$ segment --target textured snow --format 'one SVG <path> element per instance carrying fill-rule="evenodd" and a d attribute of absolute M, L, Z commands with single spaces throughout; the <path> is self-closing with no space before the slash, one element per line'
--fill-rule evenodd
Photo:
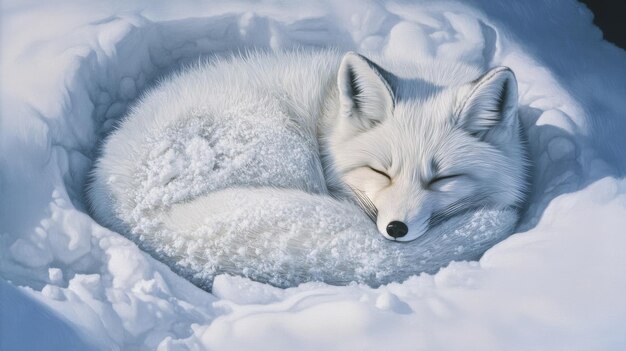
<path fill-rule="evenodd" d="M 625 254 L 626 238 L 626 181 L 622 179 L 626 163 L 626 64 L 626 53 L 602 40 L 586 7 L 572 1 L 507 3 L 489 1 L 414 3 L 363 1 L 274 3 L 234 1 L 205 4 L 190 1 L 92 2 L 65 1 L 52 4 L 23 1 L 2 1 L 1 41 L 0 205 L 0 349 L 170 349 L 389 349 L 434 350 L 473 349 L 487 350 L 520 349 L 615 350 L 626 346 Z M 531 200 L 517 233 L 490 249 L 478 262 L 454 262 L 434 274 L 423 274 L 376 288 L 355 284 L 341 287 L 312 282 L 284 290 L 238 277 L 217 276 L 211 294 L 194 286 L 120 235 L 97 224 L 86 212 L 82 193 L 100 142 L 136 97 L 160 77 L 204 56 L 249 48 L 282 49 L 300 46 L 335 46 L 343 50 L 363 50 L 393 56 L 455 60 L 486 67 L 505 64 L 515 70 L 519 83 L 521 114 L 534 167 Z M 188 164 L 219 162 L 199 139 L 180 150 Z M 193 168 L 167 164 L 146 178 L 162 185 L 172 173 Z M 197 184 L 179 193 L 191 196 L 205 184 Z M 176 140 L 155 140 L 155 153 L 164 145 Z"/>

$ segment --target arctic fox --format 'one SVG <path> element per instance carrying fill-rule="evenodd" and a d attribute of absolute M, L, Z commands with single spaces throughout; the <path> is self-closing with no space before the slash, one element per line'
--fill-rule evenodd
<path fill-rule="evenodd" d="M 285 194 L 285 201 L 309 201 L 311 193 L 326 196 L 333 201 L 355 201 L 387 240 L 408 242 L 429 234 L 432 228 L 458 215 L 485 208 L 514 209 L 523 202 L 526 187 L 524 152 L 517 112 L 517 84 L 513 72 L 505 67 L 494 68 L 485 73 L 474 67 L 450 62 L 397 62 L 371 58 L 352 52 L 342 55 L 334 51 L 315 52 L 255 53 L 199 64 L 168 78 L 143 96 L 104 144 L 101 157 L 97 162 L 88 194 L 93 214 L 100 222 L 117 230 L 143 235 L 162 223 L 168 230 L 178 233 L 190 232 L 206 223 L 207 211 L 218 211 L 222 203 L 211 202 L 211 194 L 226 190 L 233 196 L 246 197 L 261 193 Z"/>

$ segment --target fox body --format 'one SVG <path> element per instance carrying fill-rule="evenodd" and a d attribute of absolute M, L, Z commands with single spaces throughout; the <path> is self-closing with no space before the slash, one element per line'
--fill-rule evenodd
<path fill-rule="evenodd" d="M 256 247 L 258 256 L 259 240 L 275 240 L 301 219 L 265 213 L 262 228 L 252 222 L 246 228 L 245 211 L 257 211 L 241 202 L 248 196 L 257 208 L 271 208 L 277 201 L 282 209 L 326 206 L 360 207 L 360 217 L 344 216 L 344 222 L 334 229 L 338 233 L 351 226 L 364 232 L 375 228 L 386 240 L 405 241 L 441 235 L 442 224 L 485 209 L 510 211 L 511 214 L 522 203 L 525 190 L 524 150 L 517 116 L 517 80 L 509 68 L 499 67 L 485 73 L 473 67 L 456 63 L 371 60 L 354 52 L 342 55 L 334 51 L 247 54 L 239 57 L 217 59 L 178 72 L 147 92 L 105 142 L 88 194 L 94 217 L 107 226 L 145 241 L 145 246 L 162 256 L 182 256 L 183 253 L 159 248 L 159 240 L 169 240 L 154 233 L 169 232 L 178 239 L 204 228 L 213 228 L 203 235 L 224 231 L 225 223 L 211 223 L 237 211 L 238 253 L 231 252 L 222 261 L 241 253 L 241 246 Z M 315 245 L 304 248 L 304 240 L 291 241 L 279 249 L 283 251 L 313 250 Z M 514 222 L 502 226 L 502 231 L 510 231 Z M 274 236 L 264 239 L 262 233 L 273 232 Z"/>

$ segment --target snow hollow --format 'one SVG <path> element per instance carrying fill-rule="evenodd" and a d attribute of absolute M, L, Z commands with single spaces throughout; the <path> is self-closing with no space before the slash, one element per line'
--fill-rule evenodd
<path fill-rule="evenodd" d="M 585 6 L 573 1 L 506 3 L 487 1 L 419 3 L 364 1 L 275 3 L 234 1 L 211 3 L 148 1 L 131 4 L 65 1 L 52 4 L 17 1 L 2 1 L 0 168 L 0 349 L 146 349 L 175 350 L 198 349 L 390 349 L 399 350 L 504 349 L 619 349 L 626 344 L 626 302 L 622 297 L 626 284 L 626 182 L 622 179 L 626 163 L 626 52 L 604 41 Z M 507 65 L 517 73 L 521 113 L 534 166 L 531 201 L 517 233 L 489 250 L 478 262 L 454 262 L 434 274 L 424 274 L 376 288 L 356 284 L 340 287 L 313 282 L 284 290 L 232 276 L 218 276 L 210 294 L 176 275 L 124 237 L 95 223 L 86 212 L 83 189 L 100 143 L 133 101 L 159 78 L 201 57 L 226 54 L 250 48 L 277 50 L 297 47 L 335 47 L 398 57 L 457 60 L 483 67 Z"/>

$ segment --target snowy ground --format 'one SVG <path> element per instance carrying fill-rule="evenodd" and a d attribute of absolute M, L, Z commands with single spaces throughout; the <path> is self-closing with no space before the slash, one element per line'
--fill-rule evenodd
<path fill-rule="evenodd" d="M 588 9 L 574 1 L 468 2 L 407 3 L 363 1 L 285 3 L 234 1 L 203 3 L 190 1 L 96 2 L 67 0 L 53 3 L 14 0 L 2 2 L 0 160 L 0 345 L 1 350 L 140 349 L 180 350 L 193 349 L 257 349 L 532 350 L 618 350 L 626 347 L 626 254 L 626 181 L 622 179 L 626 165 L 626 52 L 603 41 Z M 425 274 L 375 289 L 356 284 L 339 288 L 315 282 L 284 290 L 234 277 L 218 276 L 212 295 L 195 287 L 143 252 L 124 237 L 96 224 L 85 212 L 83 187 L 99 143 L 127 107 L 154 79 L 197 57 L 254 47 L 277 49 L 298 46 L 327 46 L 405 56 L 455 59 L 482 66 L 508 65 L 516 72 L 520 87 L 521 115 L 528 133 L 532 159 L 535 165 L 532 201 L 517 234 L 490 249 L 479 262 L 455 262 L 433 275 Z"/>

